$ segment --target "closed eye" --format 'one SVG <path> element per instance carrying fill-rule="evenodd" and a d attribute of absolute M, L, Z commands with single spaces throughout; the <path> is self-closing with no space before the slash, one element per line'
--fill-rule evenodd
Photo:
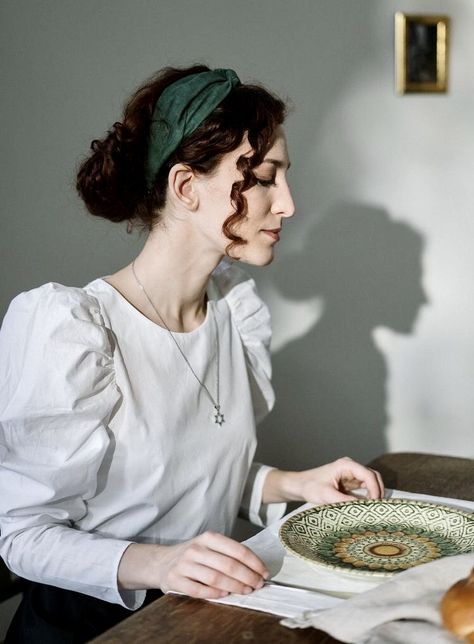
<path fill-rule="evenodd" d="M 274 177 L 270 179 L 263 179 L 256 177 L 257 183 L 262 186 L 265 187 L 273 186 L 276 185 L 275 182 L 275 177 Z"/>

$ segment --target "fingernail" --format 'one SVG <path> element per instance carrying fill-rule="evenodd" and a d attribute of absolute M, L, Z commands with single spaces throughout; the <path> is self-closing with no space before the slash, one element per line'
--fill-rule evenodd
<path fill-rule="evenodd" d="M 263 579 L 261 580 L 257 583 L 255 588 L 258 589 L 262 588 L 264 585 L 264 581 Z"/>
<path fill-rule="evenodd" d="M 270 577 L 270 573 L 268 570 L 264 572 L 263 575 L 262 575 L 265 580 L 269 578 Z"/>
<path fill-rule="evenodd" d="M 250 586 L 245 586 L 243 590 L 243 593 L 246 594 L 251 594 L 249 593 L 253 592 L 253 588 L 249 587 Z"/>

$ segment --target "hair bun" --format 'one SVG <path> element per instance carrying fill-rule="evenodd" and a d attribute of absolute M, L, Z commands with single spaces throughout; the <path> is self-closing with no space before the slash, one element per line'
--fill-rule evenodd
<path fill-rule="evenodd" d="M 125 105 L 121 122 L 116 122 L 103 139 L 92 141 L 90 153 L 78 170 L 77 189 L 90 213 L 117 223 L 126 220 L 144 230 L 151 231 L 162 215 L 167 202 L 169 170 L 175 163 L 183 163 L 202 175 L 211 173 L 226 154 L 235 150 L 247 135 L 254 154 L 241 168 L 243 179 L 234 183 L 231 196 L 235 211 L 223 224 L 222 231 L 231 242 L 226 250 L 228 254 L 233 247 L 247 243 L 237 234 L 238 223 L 245 216 L 246 198 L 243 193 L 254 179 L 251 170 L 270 147 L 276 128 L 285 121 L 286 109 L 284 102 L 261 86 L 237 84 L 205 119 L 180 142 L 177 148 L 162 163 L 152 182 L 147 185 L 149 146 L 153 116 L 157 102 L 166 89 L 188 76 L 212 71 L 208 66 L 199 64 L 184 68 L 165 67 L 138 88 Z"/>
<path fill-rule="evenodd" d="M 91 144 L 91 154 L 82 165 L 78 174 L 76 187 L 90 213 L 94 215 L 104 217 L 114 222 L 119 222 L 133 218 L 137 204 L 142 197 L 145 190 L 143 175 L 143 155 L 140 147 L 136 142 L 126 126 L 120 122 L 115 122 L 105 138 L 93 140 Z"/>

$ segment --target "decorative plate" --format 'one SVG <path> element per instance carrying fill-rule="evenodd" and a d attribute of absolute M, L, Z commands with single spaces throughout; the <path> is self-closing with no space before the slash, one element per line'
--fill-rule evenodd
<path fill-rule="evenodd" d="M 321 565 L 342 572 L 359 575 L 391 576 L 395 573 L 441 557 L 474 551 L 474 514 L 437 504 L 399 499 L 387 500 L 360 500 L 317 506 L 294 515 L 284 522 L 280 529 L 280 541 L 289 552 L 314 564 Z"/>

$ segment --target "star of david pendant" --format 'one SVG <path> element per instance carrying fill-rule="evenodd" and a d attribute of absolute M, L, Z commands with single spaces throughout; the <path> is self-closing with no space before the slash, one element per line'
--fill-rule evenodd
<path fill-rule="evenodd" d="M 224 415 L 221 413 L 219 404 L 214 406 L 215 411 L 214 416 L 214 422 L 220 426 L 225 422 Z"/>

